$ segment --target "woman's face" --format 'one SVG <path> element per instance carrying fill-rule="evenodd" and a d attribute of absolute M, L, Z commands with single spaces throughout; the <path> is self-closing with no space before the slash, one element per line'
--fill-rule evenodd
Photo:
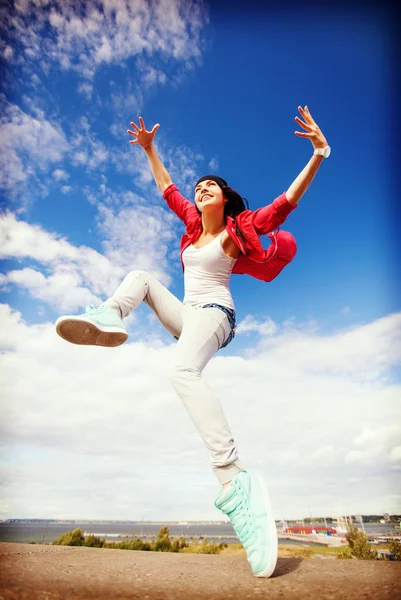
<path fill-rule="evenodd" d="M 211 180 L 201 181 L 196 187 L 195 190 L 195 202 L 197 207 L 199 211 L 203 212 L 204 209 L 224 207 L 224 206 L 227 201 L 224 197 L 223 192 L 219 185 L 215 182 Z"/>

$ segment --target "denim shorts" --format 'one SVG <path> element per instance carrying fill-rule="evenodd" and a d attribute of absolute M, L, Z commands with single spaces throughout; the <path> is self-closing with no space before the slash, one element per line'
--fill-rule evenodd
<path fill-rule="evenodd" d="M 226 347 L 232 340 L 235 336 L 236 326 L 236 317 L 235 310 L 229 308 L 215 303 L 211 303 L 202 306 L 202 308 L 217 308 L 223 311 L 227 315 L 228 319 L 231 329 L 231 331 L 227 339 L 220 348 Z"/>

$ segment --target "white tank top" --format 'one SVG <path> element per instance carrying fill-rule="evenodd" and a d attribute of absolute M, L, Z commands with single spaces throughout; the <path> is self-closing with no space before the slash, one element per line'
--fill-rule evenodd
<path fill-rule="evenodd" d="M 184 266 L 184 287 L 185 293 L 183 303 L 195 306 L 200 306 L 210 303 L 216 303 L 232 309 L 235 309 L 229 286 L 229 281 L 233 267 L 237 259 L 227 256 L 224 252 L 221 242 L 222 235 L 225 230 L 223 230 L 214 240 L 201 248 L 196 248 L 192 245 L 188 246 L 184 251 L 182 255 Z"/>

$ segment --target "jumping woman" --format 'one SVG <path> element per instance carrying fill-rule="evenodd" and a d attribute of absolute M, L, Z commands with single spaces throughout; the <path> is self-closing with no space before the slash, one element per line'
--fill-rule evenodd
<path fill-rule="evenodd" d="M 145 151 L 156 183 L 168 205 L 185 224 L 186 232 L 180 241 L 185 294 L 182 303 L 150 273 L 138 270 L 129 273 L 114 294 L 97 308 L 90 306 L 82 316 L 61 316 L 56 323 L 57 333 L 70 343 L 113 347 L 124 343 L 128 337 L 123 321 L 143 300 L 157 317 L 166 330 L 177 340 L 174 364 L 170 374 L 170 381 L 184 404 L 209 453 L 212 469 L 222 487 L 214 505 L 228 516 L 239 539 L 245 549 L 253 574 L 258 577 L 269 577 L 275 569 L 278 546 L 276 528 L 264 480 L 259 475 L 245 469 L 239 460 L 236 445 L 218 399 L 202 376 L 203 369 L 220 348 L 226 347 L 233 339 L 236 329 L 235 307 L 229 287 L 231 273 L 248 274 L 263 281 L 271 281 L 294 257 L 296 250 L 295 239 L 286 231 L 276 231 L 294 209 L 314 177 L 323 159 L 329 157 L 330 149 L 324 136 L 306 107 L 297 107 L 303 120 L 297 116 L 295 120 L 306 131 L 294 134 L 311 140 L 314 150 L 313 156 L 289 188 L 268 206 L 252 211 L 245 206 L 244 199 L 219 176 L 207 175 L 200 177 L 194 187 L 194 203 L 184 198 L 179 192 L 157 154 L 153 142 L 159 123 L 147 132 L 143 119 L 139 117 L 140 127 L 131 121 L 131 144 L 139 144 Z M 266 251 L 262 246 L 259 237 L 268 233 L 272 243 Z"/>

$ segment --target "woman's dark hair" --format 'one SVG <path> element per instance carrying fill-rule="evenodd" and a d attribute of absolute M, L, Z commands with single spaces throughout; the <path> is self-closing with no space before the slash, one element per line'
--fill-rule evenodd
<path fill-rule="evenodd" d="M 224 217 L 229 216 L 234 218 L 239 214 L 246 210 L 249 210 L 249 204 L 246 198 L 242 198 L 237 192 L 228 186 L 221 186 L 224 196 L 228 200 L 225 205 L 224 210 Z M 244 236 L 237 223 L 237 233 L 244 242 Z M 197 212 L 201 216 L 201 212 L 198 208 L 195 204 Z"/>

